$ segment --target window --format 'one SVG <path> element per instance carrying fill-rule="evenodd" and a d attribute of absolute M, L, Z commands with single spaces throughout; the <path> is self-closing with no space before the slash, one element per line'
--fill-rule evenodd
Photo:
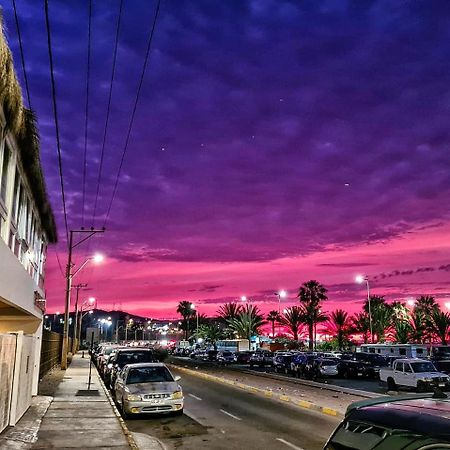
<path fill-rule="evenodd" d="M 406 349 L 404 348 L 400 348 L 399 350 L 399 354 L 403 356 L 407 355 L 406 354 Z"/>
<path fill-rule="evenodd" d="M 4 203 L 6 203 L 6 197 L 8 178 L 9 169 L 10 155 L 10 151 L 6 144 L 5 144 L 3 156 L 2 168 L 1 172 L 0 195 L 0 196 Z"/>
<path fill-rule="evenodd" d="M 21 188 L 18 170 L 16 168 L 14 183 L 14 187 L 12 205 L 12 215 L 13 221 L 16 225 L 17 224 L 18 218 L 18 207 Z"/>
<path fill-rule="evenodd" d="M 404 372 L 408 373 L 412 373 L 412 370 L 410 365 L 406 363 L 404 363 Z"/>

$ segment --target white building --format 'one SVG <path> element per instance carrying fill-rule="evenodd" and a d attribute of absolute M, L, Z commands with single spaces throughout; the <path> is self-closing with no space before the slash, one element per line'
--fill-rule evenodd
<path fill-rule="evenodd" d="M 32 395 L 37 395 L 43 314 L 45 306 L 44 275 L 47 245 L 56 241 L 56 230 L 54 218 L 47 197 L 39 156 L 39 143 L 32 113 L 23 107 L 21 92 L 15 74 L 10 51 L 0 30 L 0 431 L 8 425 L 14 425 L 30 405 Z"/>

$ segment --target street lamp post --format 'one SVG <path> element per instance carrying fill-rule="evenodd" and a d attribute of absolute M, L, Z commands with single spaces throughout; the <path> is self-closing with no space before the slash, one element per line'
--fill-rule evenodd
<path fill-rule="evenodd" d="M 93 314 L 93 310 L 88 310 L 90 311 L 85 311 L 84 313 L 81 311 L 80 319 L 79 323 L 79 327 L 77 332 L 78 334 L 78 342 L 82 341 L 81 340 L 82 322 L 84 317 L 88 314 Z"/>
<path fill-rule="evenodd" d="M 287 297 L 287 293 L 285 290 L 281 290 L 279 291 L 274 293 L 274 295 L 278 297 L 278 311 L 279 317 L 281 314 L 281 301 L 282 297 L 283 299 Z M 278 335 L 280 332 L 280 326 L 278 323 Z"/>
<path fill-rule="evenodd" d="M 367 291 L 367 295 L 369 314 L 369 322 L 371 339 L 371 343 L 374 343 L 374 339 L 372 322 L 371 303 L 370 292 L 369 279 L 367 276 L 359 275 L 355 277 L 355 281 L 360 284 L 364 283 L 365 282 L 366 283 Z"/>
<path fill-rule="evenodd" d="M 72 261 L 72 250 L 81 244 L 97 233 L 103 233 L 105 229 L 96 229 L 92 228 L 88 230 L 81 229 L 79 230 L 70 230 L 68 250 L 68 260 L 66 268 L 66 281 L 65 304 L 64 320 L 63 339 L 61 362 L 61 370 L 67 370 L 67 360 L 69 337 L 68 332 L 69 326 L 70 297 L 72 285 L 72 279 L 90 260 L 96 258 L 88 258 L 75 273 L 71 273 L 74 265 Z M 87 233 L 89 234 L 75 243 L 73 242 L 74 234 L 78 233 Z"/>
<path fill-rule="evenodd" d="M 86 288 L 87 284 L 80 283 L 76 285 L 75 284 L 74 288 L 76 291 L 75 312 L 74 325 L 73 330 L 72 353 L 76 352 L 78 349 L 78 342 L 77 338 L 78 334 L 77 335 L 78 327 L 78 309 L 79 291 Z"/>
<path fill-rule="evenodd" d="M 197 309 L 195 304 L 191 303 L 190 308 L 195 311 L 196 315 L 196 337 L 198 340 L 198 334 L 199 322 L 198 309 Z"/>

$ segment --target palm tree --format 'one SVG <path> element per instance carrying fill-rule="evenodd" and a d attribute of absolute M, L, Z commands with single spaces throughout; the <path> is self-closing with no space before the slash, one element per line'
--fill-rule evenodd
<path fill-rule="evenodd" d="M 177 307 L 177 313 L 179 313 L 183 318 L 183 322 L 182 327 L 185 332 L 185 340 L 188 340 L 189 336 L 189 321 L 195 314 L 195 310 L 193 310 L 192 305 L 190 301 L 180 301 Z"/>
<path fill-rule="evenodd" d="M 305 317 L 305 323 L 308 327 L 309 345 L 309 349 L 313 350 L 314 333 L 317 323 L 323 322 L 327 320 L 327 316 L 321 312 L 321 305 L 324 300 L 327 300 L 327 289 L 320 283 L 314 280 L 307 281 L 299 288 L 298 297 L 301 305 L 302 311 Z"/>
<path fill-rule="evenodd" d="M 237 316 L 229 319 L 228 322 L 229 326 L 238 337 L 247 339 L 250 341 L 253 335 L 259 334 L 261 327 L 266 323 L 263 316 L 259 311 L 258 307 L 250 305 L 246 305 Z"/>
<path fill-rule="evenodd" d="M 337 340 L 339 350 L 342 350 L 345 344 L 345 343 L 349 341 L 349 337 L 352 332 L 352 326 L 351 319 L 347 312 L 342 309 L 337 309 L 331 313 L 328 319 L 327 331 Z"/>
<path fill-rule="evenodd" d="M 363 336 L 363 340 L 365 344 L 367 344 L 369 339 L 370 329 L 370 323 L 368 314 L 364 312 L 360 313 L 356 313 L 352 318 L 353 326 L 355 332 L 359 333 Z"/>
<path fill-rule="evenodd" d="M 274 339 L 275 335 L 275 323 L 279 321 L 280 317 L 279 313 L 275 310 L 273 310 L 269 312 L 266 318 L 267 321 L 271 323 L 272 329 L 272 336 Z"/>
<path fill-rule="evenodd" d="M 394 338 L 395 342 L 401 344 L 405 344 L 409 343 L 411 333 L 413 329 L 409 321 L 401 320 L 394 322 Z"/>
<path fill-rule="evenodd" d="M 209 323 L 205 323 L 199 326 L 198 330 L 195 334 L 197 339 L 200 338 L 204 339 L 207 342 L 213 345 L 216 350 L 216 342 L 221 339 L 222 339 L 224 335 L 223 331 L 218 323 L 211 322 Z"/>
<path fill-rule="evenodd" d="M 302 308 L 298 306 L 293 306 L 286 309 L 284 313 L 279 317 L 279 323 L 287 327 L 292 335 L 294 340 L 298 342 L 299 335 L 302 329 L 305 322 L 305 317 L 304 317 Z"/>
<path fill-rule="evenodd" d="M 441 311 L 436 309 L 433 312 L 430 320 L 433 328 L 434 333 L 438 336 L 440 340 L 442 345 L 447 345 L 447 338 L 450 332 L 450 314 Z"/>
<path fill-rule="evenodd" d="M 423 319 L 424 335 L 423 342 L 427 341 L 431 343 L 433 338 L 434 331 L 434 327 L 432 321 L 432 317 L 435 311 L 439 311 L 440 308 L 436 301 L 434 297 L 429 295 L 422 295 L 416 299 L 415 306 L 415 310 L 421 312 Z"/>
<path fill-rule="evenodd" d="M 385 336 L 386 331 L 390 328 L 393 311 L 391 306 L 386 303 L 384 296 L 379 296 L 375 295 L 370 297 L 370 310 L 372 319 L 372 332 L 379 342 L 384 342 Z M 363 308 L 365 313 L 369 315 L 369 301 L 366 300 Z"/>
<path fill-rule="evenodd" d="M 391 305 L 392 313 L 392 318 L 395 323 L 393 323 L 394 326 L 397 321 L 409 321 L 409 311 L 405 303 L 403 302 L 398 301 L 394 301 Z"/>
<path fill-rule="evenodd" d="M 411 318 L 410 324 L 412 328 L 411 335 L 411 339 L 416 343 L 424 343 L 426 339 L 427 329 L 425 317 L 424 312 L 420 309 L 414 308 Z"/>
<path fill-rule="evenodd" d="M 238 304 L 234 302 L 229 302 L 222 305 L 217 312 L 218 315 L 221 320 L 226 323 L 231 319 L 237 318 L 240 313 L 241 313 L 243 308 L 242 305 Z"/>

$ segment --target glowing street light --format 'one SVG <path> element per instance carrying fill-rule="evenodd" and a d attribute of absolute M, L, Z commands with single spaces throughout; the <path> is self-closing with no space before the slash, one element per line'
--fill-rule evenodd
<path fill-rule="evenodd" d="M 371 304 L 370 293 L 369 280 L 367 276 L 361 275 L 357 275 L 355 278 L 356 283 L 361 284 L 366 283 L 367 290 L 367 294 L 369 313 L 369 321 L 371 338 L 371 342 L 374 343 L 374 340 L 372 322 Z"/>
<path fill-rule="evenodd" d="M 450 302 L 446 302 L 445 305 L 446 308 L 450 310 Z"/>
<path fill-rule="evenodd" d="M 242 302 L 246 302 L 247 300 L 247 298 L 244 294 L 242 297 L 241 295 L 241 300 Z"/>
<path fill-rule="evenodd" d="M 191 310 L 195 311 L 196 315 L 196 334 L 198 338 L 199 319 L 198 313 L 198 309 L 196 309 L 196 305 L 192 303 L 190 305 Z"/>
<path fill-rule="evenodd" d="M 407 305 L 410 307 L 414 307 L 415 303 L 415 300 L 411 298 L 407 299 Z"/>
<path fill-rule="evenodd" d="M 282 312 L 281 311 L 281 301 L 282 297 L 283 299 L 287 297 L 287 293 L 285 290 L 281 290 L 279 291 L 274 293 L 274 295 L 278 297 L 278 313 Z"/>

